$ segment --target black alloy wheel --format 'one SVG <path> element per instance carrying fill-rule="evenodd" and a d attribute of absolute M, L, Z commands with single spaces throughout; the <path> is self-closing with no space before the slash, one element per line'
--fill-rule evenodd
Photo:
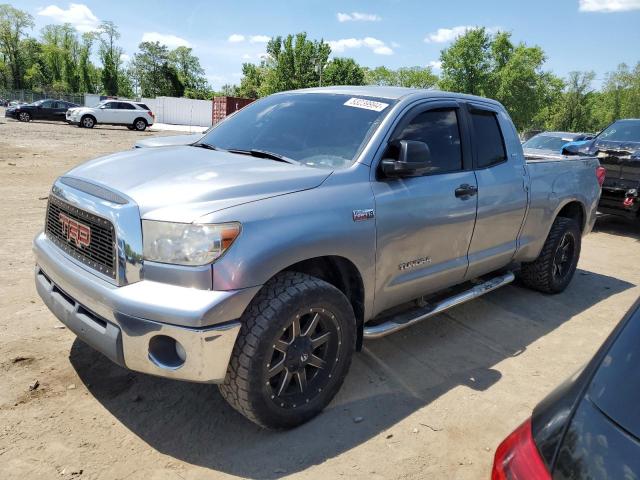
<path fill-rule="evenodd" d="M 285 408 L 294 408 L 310 401 L 325 388 L 330 379 L 339 360 L 337 353 L 341 343 L 341 330 L 333 313 L 321 308 L 311 308 L 308 313 L 294 317 L 289 326 L 284 328 L 280 337 L 273 346 L 267 369 L 268 386 L 271 390 L 271 399 L 277 406 Z"/>

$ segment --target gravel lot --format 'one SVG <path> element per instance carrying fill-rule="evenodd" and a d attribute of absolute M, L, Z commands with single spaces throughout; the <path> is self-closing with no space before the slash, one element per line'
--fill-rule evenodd
<path fill-rule="evenodd" d="M 53 180 L 74 165 L 97 156 L 130 148 L 136 139 L 154 134 L 132 132 L 120 127 L 101 127 L 90 130 L 46 122 L 18 123 L 0 117 L 0 166 L 1 190 L 0 269 L 0 479 L 76 478 L 87 479 L 141 478 L 149 479 L 193 479 L 227 477 L 275 478 L 289 475 L 299 478 L 428 478 L 473 479 L 489 478 L 494 448 L 555 385 L 574 372 L 590 357 L 640 293 L 640 228 L 612 217 L 599 218 L 595 232 L 585 239 L 579 269 L 569 289 L 559 296 L 546 296 L 511 285 L 391 337 L 366 343 L 364 351 L 357 356 L 342 391 L 322 416 L 291 432 L 264 432 L 227 407 L 214 386 L 173 382 L 123 370 L 75 339 L 42 304 L 34 289 L 31 240 L 43 224 L 47 193 Z"/>

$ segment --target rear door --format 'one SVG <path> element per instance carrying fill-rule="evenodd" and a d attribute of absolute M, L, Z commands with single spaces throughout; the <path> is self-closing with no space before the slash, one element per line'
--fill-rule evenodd
<path fill-rule="evenodd" d="M 475 227 L 468 254 L 469 258 L 469 269 L 465 278 L 471 279 L 505 266 L 510 262 L 516 250 L 518 235 L 524 219 L 527 206 L 526 175 L 521 147 L 511 121 L 504 112 L 487 105 L 468 103 L 466 113 L 472 136 L 473 160 L 478 189 L 478 207 Z"/>
<path fill-rule="evenodd" d="M 131 104 L 127 102 L 119 102 L 118 119 L 118 123 L 128 125 L 132 125 L 136 115 L 136 108 Z"/>
<path fill-rule="evenodd" d="M 473 192 L 477 180 L 471 166 L 471 153 L 459 103 L 454 101 L 423 102 L 404 115 L 390 136 L 391 140 L 409 139 L 423 141 L 429 146 L 433 164 L 431 172 L 422 176 L 405 178 L 384 178 L 378 169 L 372 187 L 375 198 L 377 236 L 375 313 L 462 281 L 468 266 L 467 253 L 474 226 L 476 213 L 476 197 Z M 389 146 L 373 166 L 379 165 L 381 158 L 394 158 L 393 148 Z M 461 194 L 461 186 L 470 186 L 466 194 Z"/>
<path fill-rule="evenodd" d="M 50 119 L 59 121 L 63 121 L 65 118 L 66 111 L 68 108 L 68 103 L 61 101 L 56 101 L 52 103 L 52 108 L 50 114 Z"/>

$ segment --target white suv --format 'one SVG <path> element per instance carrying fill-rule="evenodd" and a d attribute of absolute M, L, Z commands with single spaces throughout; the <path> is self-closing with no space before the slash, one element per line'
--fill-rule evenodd
<path fill-rule="evenodd" d="M 104 100 L 94 107 L 80 107 L 67 110 L 66 115 L 66 120 L 71 124 L 86 128 L 92 128 L 97 124 L 121 125 L 126 126 L 131 130 L 143 131 L 154 123 L 154 115 L 145 104 L 128 101 L 116 100 Z"/>

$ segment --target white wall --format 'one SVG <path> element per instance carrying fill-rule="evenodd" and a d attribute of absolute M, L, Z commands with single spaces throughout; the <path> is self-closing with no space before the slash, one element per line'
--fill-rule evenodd
<path fill-rule="evenodd" d="M 163 123 L 179 125 L 210 126 L 212 121 L 212 101 L 170 97 L 158 97 L 154 99 L 146 98 L 142 98 L 141 102 L 146 104 L 154 114 L 156 123 Z"/>

